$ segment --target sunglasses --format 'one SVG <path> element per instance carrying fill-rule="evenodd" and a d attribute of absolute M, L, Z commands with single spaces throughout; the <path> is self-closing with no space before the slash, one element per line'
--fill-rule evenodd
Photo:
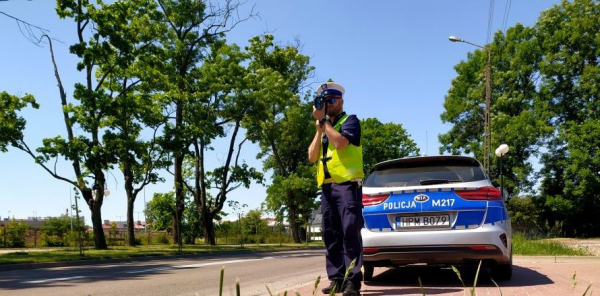
<path fill-rule="evenodd" d="M 340 97 L 335 97 L 331 96 L 333 97 L 328 97 L 324 98 L 325 102 L 329 104 L 334 104 L 336 100 L 338 100 L 342 98 Z"/>
<path fill-rule="evenodd" d="M 321 110 L 325 102 L 326 103 L 331 105 L 335 103 L 335 101 L 341 99 L 341 97 L 337 97 L 333 96 L 325 97 L 319 96 L 315 98 L 314 103 L 315 108 Z"/>

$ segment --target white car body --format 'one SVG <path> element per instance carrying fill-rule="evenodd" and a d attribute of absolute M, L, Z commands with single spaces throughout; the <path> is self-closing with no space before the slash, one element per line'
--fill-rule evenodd
<path fill-rule="evenodd" d="M 427 156 L 392 160 L 375 165 L 363 184 L 363 198 L 365 226 L 362 230 L 364 271 L 364 280 L 371 280 L 374 266 L 394 266 L 419 263 L 438 265 L 477 265 L 480 260 L 491 269 L 493 278 L 499 280 L 509 279 L 512 274 L 512 231 L 509 216 L 499 190 L 493 187 L 479 162 L 470 157 L 460 156 Z"/>

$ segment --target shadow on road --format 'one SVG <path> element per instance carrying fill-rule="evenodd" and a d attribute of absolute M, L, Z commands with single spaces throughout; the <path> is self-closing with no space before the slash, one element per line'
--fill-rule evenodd
<path fill-rule="evenodd" d="M 422 294 L 419 282 L 420 278 L 426 296 L 445 293 L 459 292 L 464 290 L 463 285 L 459 279 L 457 274 L 450 268 L 443 268 L 423 266 L 418 265 L 393 268 L 376 268 L 373 280 L 365 283 L 363 289 L 369 295 L 393 295 L 407 293 Z M 527 268 L 518 266 L 514 266 L 512 280 L 497 282 L 500 287 L 518 287 L 542 285 L 546 285 L 554 283 L 548 277 L 534 270 Z M 469 288 L 473 286 L 473 282 L 476 274 L 476 268 L 459 268 L 459 272 L 466 287 Z M 477 287 L 497 287 L 490 279 L 490 275 L 489 268 L 481 268 L 477 283 Z"/>
<path fill-rule="evenodd" d="M 114 282 L 122 280 L 144 279 L 150 274 L 166 273 L 173 269 L 170 265 L 154 264 L 148 265 L 128 266 L 125 264 L 118 266 L 112 266 L 101 268 L 98 266 L 88 266 L 74 267 L 70 268 L 68 273 L 60 269 L 40 269 L 26 271 L 30 274 L 27 277 L 4 274 L 0 281 L 0 290 L 15 290 L 50 287 L 63 287 L 76 286 L 84 283 L 88 283 L 100 281 L 107 281 Z M 147 272 L 137 272 L 142 270 Z"/>

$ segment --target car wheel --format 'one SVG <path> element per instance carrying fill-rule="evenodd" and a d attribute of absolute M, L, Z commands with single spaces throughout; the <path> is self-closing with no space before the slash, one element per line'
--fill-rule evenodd
<path fill-rule="evenodd" d="M 492 266 L 490 272 L 491 270 L 491 278 L 494 280 L 499 281 L 503 281 L 510 280 L 512 276 L 513 268 L 512 259 L 512 255 L 511 253 L 511 258 L 508 264 L 503 264 Z"/>
<path fill-rule="evenodd" d="M 366 281 L 371 281 L 373 278 L 374 269 L 374 265 L 369 263 L 363 262 L 363 269 L 364 267 L 363 276 L 363 280 Z"/>

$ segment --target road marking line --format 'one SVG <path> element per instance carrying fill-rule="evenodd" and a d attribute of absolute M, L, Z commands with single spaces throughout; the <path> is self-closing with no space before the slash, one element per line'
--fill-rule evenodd
<path fill-rule="evenodd" d="M 85 276 L 75 276 L 71 277 L 57 278 L 51 279 L 39 280 L 29 281 L 19 282 L 22 284 L 35 284 L 52 282 L 57 281 L 65 281 L 83 278 L 85 278 Z"/>
<path fill-rule="evenodd" d="M 219 265 L 223 265 L 227 264 L 248 262 L 272 259 L 277 259 L 293 257 L 309 256 L 313 254 L 306 253 L 301 254 L 296 254 L 276 256 L 272 256 L 256 259 L 240 259 L 224 261 L 217 261 L 213 262 L 203 263 L 184 265 L 173 266 L 167 267 L 160 267 L 141 270 L 130 271 L 124 273 L 131 274 L 145 273 L 149 272 L 169 270 L 191 268 L 196 268 L 208 266 Z"/>

